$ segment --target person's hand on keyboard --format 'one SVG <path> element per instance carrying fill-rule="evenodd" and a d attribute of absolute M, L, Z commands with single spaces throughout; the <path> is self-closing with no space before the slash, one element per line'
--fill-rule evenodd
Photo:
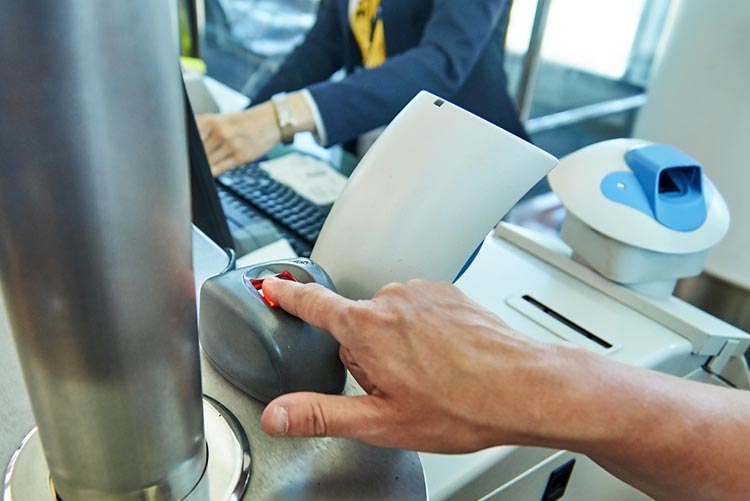
<path fill-rule="evenodd" d="M 212 114 L 197 116 L 196 120 L 211 168 L 212 173 L 215 177 L 229 170 L 252 161 L 262 156 L 275 146 L 280 141 L 281 137 L 273 106 L 269 101 L 240 112 L 222 115 Z"/>
<path fill-rule="evenodd" d="M 270 101 L 266 101 L 241 112 L 222 115 L 211 114 L 198 116 L 196 120 L 213 175 L 216 177 L 229 170 L 257 159 L 264 155 L 282 140 L 282 133 L 274 104 Z M 292 136 L 296 132 L 316 130 L 313 114 L 307 100 L 301 92 L 295 92 L 288 95 L 285 101 L 291 116 L 291 125 L 293 130 L 286 132 Z"/>

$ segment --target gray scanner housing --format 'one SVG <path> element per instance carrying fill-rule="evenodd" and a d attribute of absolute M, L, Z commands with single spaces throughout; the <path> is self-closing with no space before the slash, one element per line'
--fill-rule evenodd
<path fill-rule="evenodd" d="M 346 378 L 346 370 L 339 357 L 339 343 L 327 332 L 317 328 L 287 313 L 283 309 L 270 307 L 251 283 L 250 279 L 263 278 L 287 271 L 300 283 L 316 282 L 335 291 L 334 285 L 327 273 L 313 261 L 303 258 L 297 258 L 263 263 L 225 273 L 208 279 L 201 288 L 199 331 L 201 345 L 208 358 L 229 381 L 253 397 L 265 403 L 282 394 L 300 391 L 311 391 L 335 394 L 343 391 Z"/>

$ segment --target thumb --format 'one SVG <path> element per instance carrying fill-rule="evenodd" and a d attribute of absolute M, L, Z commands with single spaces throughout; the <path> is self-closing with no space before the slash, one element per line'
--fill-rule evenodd
<path fill-rule="evenodd" d="M 376 396 L 342 396 L 305 392 L 283 395 L 270 402 L 263 412 L 261 423 L 263 430 L 268 434 L 274 436 L 334 437 L 365 439 L 368 431 L 380 428 L 369 424 L 382 422 L 384 417 L 384 409 Z"/>

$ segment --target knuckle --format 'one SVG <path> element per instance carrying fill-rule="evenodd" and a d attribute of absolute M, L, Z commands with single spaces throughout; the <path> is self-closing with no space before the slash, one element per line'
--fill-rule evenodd
<path fill-rule="evenodd" d="M 356 303 L 350 303 L 345 305 L 338 310 L 338 323 L 339 323 L 350 328 L 358 324 L 361 313 L 362 308 Z"/>
<path fill-rule="evenodd" d="M 346 365 L 349 365 L 352 360 L 352 358 L 351 353 L 349 349 L 343 346 L 340 346 L 339 351 L 339 357 L 342 362 Z"/>
<path fill-rule="evenodd" d="M 311 283 L 294 290 L 294 301 L 299 304 L 300 310 L 304 315 L 312 315 L 323 309 L 323 298 L 320 296 L 325 288 L 321 285 L 316 283 Z"/>
<path fill-rule="evenodd" d="M 415 278 L 410 280 L 406 283 L 407 287 L 410 287 L 421 288 L 431 283 L 427 280 L 422 278 Z"/>
<path fill-rule="evenodd" d="M 228 128 L 223 124 L 216 122 L 213 125 L 213 129 L 214 133 L 218 138 L 222 140 L 226 140 L 230 135 Z"/>
<path fill-rule="evenodd" d="M 403 290 L 405 288 L 405 284 L 402 282 L 392 282 L 383 287 L 388 291 L 399 292 Z"/>
<path fill-rule="evenodd" d="M 316 295 L 320 295 L 319 294 L 328 290 L 326 287 L 319 283 L 315 282 L 312 282 L 305 285 L 308 290 L 314 291 Z"/>
<path fill-rule="evenodd" d="M 306 419 L 305 428 L 312 436 L 319 437 L 324 437 L 328 435 L 328 427 L 325 413 L 320 402 L 313 402 L 309 404 L 308 412 L 306 414 Z"/>
<path fill-rule="evenodd" d="M 380 326 L 391 323 L 393 314 L 388 310 L 379 308 L 369 302 L 364 304 L 356 304 L 352 306 L 349 315 L 350 323 L 352 323 L 359 327 L 366 326 Z"/>
<path fill-rule="evenodd" d="M 346 317 L 354 323 L 359 324 L 368 320 L 371 318 L 372 314 L 371 308 L 369 308 L 359 302 L 357 302 L 347 307 L 345 313 Z"/>
<path fill-rule="evenodd" d="M 405 284 L 397 282 L 391 282 L 382 287 L 375 295 L 374 297 L 379 297 L 391 295 L 401 295 L 405 288 Z"/>

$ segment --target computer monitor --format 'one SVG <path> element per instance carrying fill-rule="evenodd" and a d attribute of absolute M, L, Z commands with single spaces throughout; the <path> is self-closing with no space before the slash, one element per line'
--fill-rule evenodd
<path fill-rule="evenodd" d="M 216 186 L 194 117 L 191 105 L 183 83 L 183 92 L 185 107 L 185 116 L 190 172 L 192 219 L 193 223 L 217 244 L 223 248 L 229 248 L 234 249 L 234 243 L 229 230 L 225 216 L 218 197 Z"/>

